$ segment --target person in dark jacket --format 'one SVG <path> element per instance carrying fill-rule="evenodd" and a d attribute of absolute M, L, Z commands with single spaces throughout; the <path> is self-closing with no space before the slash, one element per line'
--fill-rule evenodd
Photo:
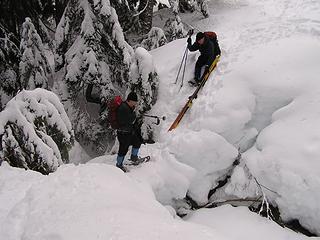
<path fill-rule="evenodd" d="M 117 108 L 116 116 L 119 127 L 117 130 L 117 136 L 119 143 L 119 147 L 116 166 L 125 172 L 126 170 L 123 164 L 124 158 L 128 151 L 130 145 L 132 145 L 132 148 L 130 160 L 133 162 L 138 161 L 139 159 L 138 155 L 140 147 L 143 142 L 141 135 L 139 124 L 138 124 L 134 110 L 137 104 L 138 100 L 136 93 L 130 92 L 127 97 L 126 101 L 122 102 L 118 109 Z M 104 99 L 100 99 L 99 97 L 92 94 L 93 88 L 93 84 L 89 84 L 86 91 L 86 98 L 88 102 L 100 104 L 100 114 L 106 109 L 106 105 Z"/>
<path fill-rule="evenodd" d="M 208 71 L 209 68 L 213 61 L 214 61 L 217 54 L 215 54 L 214 44 L 204 33 L 200 32 L 196 34 L 196 40 L 194 44 L 192 44 L 191 36 L 190 35 L 187 41 L 188 45 L 187 46 L 188 48 L 191 52 L 199 50 L 201 54 L 198 59 L 196 63 L 195 68 L 194 81 L 190 81 L 191 84 L 199 84 L 201 80 L 201 71 L 203 67 L 205 67 L 205 71 Z"/>
<path fill-rule="evenodd" d="M 134 111 L 137 104 L 138 100 L 136 93 L 130 92 L 125 101 L 121 103 L 117 110 L 117 119 L 119 126 L 117 132 L 117 136 L 119 143 L 119 149 L 117 157 L 117 161 L 116 166 L 121 169 L 125 172 L 126 170 L 123 165 L 124 158 L 128 151 L 130 145 L 132 145 L 132 148 L 130 160 L 133 162 L 138 161 L 138 155 L 140 147 L 142 143 L 141 138 L 138 132 L 136 115 Z"/>

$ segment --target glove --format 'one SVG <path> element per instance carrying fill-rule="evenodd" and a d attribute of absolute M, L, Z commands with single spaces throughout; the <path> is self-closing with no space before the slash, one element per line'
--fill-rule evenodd
<path fill-rule="evenodd" d="M 190 29 L 187 34 L 188 34 L 189 37 L 193 35 L 194 31 L 194 29 Z"/>
<path fill-rule="evenodd" d="M 205 72 L 208 72 L 210 67 L 209 65 L 205 65 L 205 69 L 204 67 Z"/>
<path fill-rule="evenodd" d="M 191 40 L 190 36 L 187 40 L 188 45 L 191 45 L 192 40 Z"/>

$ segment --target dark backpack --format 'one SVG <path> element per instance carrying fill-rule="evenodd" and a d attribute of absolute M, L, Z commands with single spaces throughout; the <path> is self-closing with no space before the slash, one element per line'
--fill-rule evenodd
<path fill-rule="evenodd" d="M 205 36 L 210 40 L 213 42 L 214 46 L 215 55 L 218 56 L 216 55 L 221 55 L 221 51 L 218 43 L 217 34 L 214 32 L 207 31 L 209 32 L 204 32 Z"/>
<path fill-rule="evenodd" d="M 115 96 L 108 104 L 108 121 L 113 129 L 119 129 L 119 124 L 117 120 L 117 111 L 122 102 L 121 96 Z"/>

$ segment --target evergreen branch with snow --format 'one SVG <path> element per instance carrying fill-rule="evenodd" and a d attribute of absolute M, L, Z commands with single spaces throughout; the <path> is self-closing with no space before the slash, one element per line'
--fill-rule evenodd
<path fill-rule="evenodd" d="M 1 158 L 8 162 L 13 166 L 38 171 L 45 174 L 55 171 L 61 164 L 69 162 L 68 152 L 73 144 L 74 135 L 71 124 L 61 103 L 55 93 L 39 88 L 32 91 L 23 90 L 14 98 L 8 103 L 4 111 L 0 112 L 0 132 L 2 148 L 1 153 Z"/>
<path fill-rule="evenodd" d="M 20 80 L 24 89 L 32 89 L 40 87 L 43 88 L 48 88 L 48 76 L 51 72 L 51 68 L 45 55 L 42 41 L 35 28 L 30 18 L 26 18 L 22 28 L 22 39 L 20 45 L 20 50 L 22 54 L 21 60 L 19 65 L 20 75 Z"/>

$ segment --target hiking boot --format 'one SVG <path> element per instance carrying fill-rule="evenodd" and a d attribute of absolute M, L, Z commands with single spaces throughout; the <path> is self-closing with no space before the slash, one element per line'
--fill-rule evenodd
<path fill-rule="evenodd" d="M 137 156 L 131 155 L 130 159 L 129 159 L 132 163 L 134 165 L 138 165 L 140 162 L 141 158 Z"/>
<path fill-rule="evenodd" d="M 139 160 L 139 157 L 137 156 L 131 155 L 130 160 L 130 161 L 135 162 Z"/>
<path fill-rule="evenodd" d="M 188 83 L 193 86 L 198 86 L 200 83 L 196 78 L 194 79 L 189 81 Z"/>
<path fill-rule="evenodd" d="M 117 167 L 123 171 L 123 172 L 127 172 L 127 169 L 122 165 L 120 165 L 116 164 L 116 168 Z"/>

